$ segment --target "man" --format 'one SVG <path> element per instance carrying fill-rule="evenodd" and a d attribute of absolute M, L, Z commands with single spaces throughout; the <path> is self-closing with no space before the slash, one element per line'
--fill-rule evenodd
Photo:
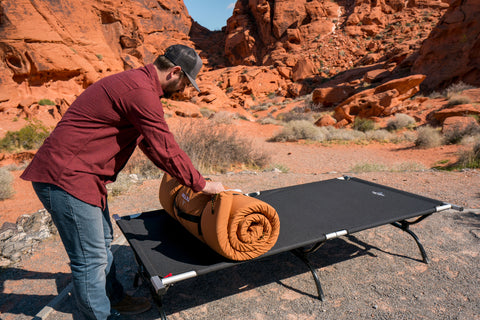
<path fill-rule="evenodd" d="M 91 85 L 75 100 L 22 175 L 23 179 L 32 181 L 34 189 L 44 206 L 50 213 L 70 259 L 75 296 L 80 312 L 88 319 L 105 319 L 119 314 L 137 314 L 150 309 L 148 299 L 131 297 L 123 293 L 123 287 L 115 277 L 115 266 L 110 248 L 113 232 L 108 209 L 106 184 L 114 181 L 132 154 L 137 145 L 157 166 L 197 192 L 215 194 L 224 190 L 222 183 L 206 181 L 194 167 L 186 154 L 180 149 L 166 123 L 160 98 L 183 90 L 189 82 L 199 91 L 195 79 L 202 66 L 202 61 L 194 49 L 181 45 L 173 45 L 166 50 L 164 55 L 157 58 L 153 64 L 107 77 Z"/>

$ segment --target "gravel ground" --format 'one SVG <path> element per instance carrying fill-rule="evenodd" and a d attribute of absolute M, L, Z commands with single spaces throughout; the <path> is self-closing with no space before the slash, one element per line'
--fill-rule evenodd
<path fill-rule="evenodd" d="M 423 244 L 431 260 L 428 265 L 422 262 L 420 253 L 413 239 L 407 234 L 389 225 L 363 231 L 329 241 L 310 257 L 322 284 L 326 300 L 322 302 L 318 298 L 312 275 L 304 264 L 292 254 L 286 253 L 239 265 L 178 283 L 169 289 L 164 300 L 166 314 L 170 320 L 185 319 L 273 319 L 480 319 L 480 260 L 479 255 L 480 233 L 480 172 L 473 170 L 461 172 L 449 172 L 439 171 L 350 173 L 345 170 L 332 172 L 327 169 L 322 171 L 281 173 L 273 172 L 246 172 L 209 176 L 230 187 L 249 192 L 335 178 L 345 174 L 415 193 L 465 207 L 464 211 L 447 210 L 433 215 L 412 228 Z M 44 319 L 77 319 L 72 296 L 68 293 L 70 276 L 64 251 L 57 239 L 50 239 L 39 246 L 34 254 L 19 265 L 0 272 L 0 319 L 31 319 L 37 315 Z M 158 197 L 159 180 L 150 180 L 131 189 L 128 194 L 110 200 L 110 211 L 123 216 L 159 208 Z M 133 278 L 137 267 L 131 250 L 115 226 L 117 264 L 121 279 L 129 292 L 135 295 L 151 297 L 147 287 L 133 288 Z M 155 307 L 141 315 L 124 319 L 158 319 L 161 315 Z"/>

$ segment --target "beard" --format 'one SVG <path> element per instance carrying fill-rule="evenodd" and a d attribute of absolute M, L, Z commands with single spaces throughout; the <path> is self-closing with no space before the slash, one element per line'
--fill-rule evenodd
<path fill-rule="evenodd" d="M 181 78 L 177 80 L 168 84 L 163 90 L 163 96 L 166 98 L 170 98 L 175 94 L 182 90 L 179 87 L 180 82 L 181 84 L 182 78 Z"/>

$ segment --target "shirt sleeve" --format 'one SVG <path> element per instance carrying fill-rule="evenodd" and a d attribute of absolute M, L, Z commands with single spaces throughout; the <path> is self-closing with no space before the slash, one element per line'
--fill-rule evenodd
<path fill-rule="evenodd" d="M 142 89 L 129 93 L 129 96 L 125 98 L 123 105 L 124 111 L 127 118 L 135 127 L 140 132 L 144 139 L 140 142 L 139 147 L 154 164 L 178 180 L 182 184 L 197 192 L 201 191 L 205 186 L 206 182 L 203 177 L 193 165 L 187 154 L 180 148 L 173 135 L 170 131 L 164 117 L 163 108 L 159 97 L 149 90 Z"/>

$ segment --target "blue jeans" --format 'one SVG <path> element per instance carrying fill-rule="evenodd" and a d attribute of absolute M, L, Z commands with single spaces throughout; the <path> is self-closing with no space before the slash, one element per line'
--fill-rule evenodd
<path fill-rule="evenodd" d="M 56 226 L 70 260 L 74 292 L 79 309 L 87 319 L 107 319 L 111 311 L 110 305 L 116 303 L 122 299 L 124 294 L 122 286 L 116 277 L 116 270 L 111 249 L 111 243 L 113 239 L 113 230 L 107 205 L 105 210 L 82 201 L 72 196 L 62 189 L 52 184 L 33 182 L 33 188 L 47 211 L 51 214 L 53 222 Z"/>

